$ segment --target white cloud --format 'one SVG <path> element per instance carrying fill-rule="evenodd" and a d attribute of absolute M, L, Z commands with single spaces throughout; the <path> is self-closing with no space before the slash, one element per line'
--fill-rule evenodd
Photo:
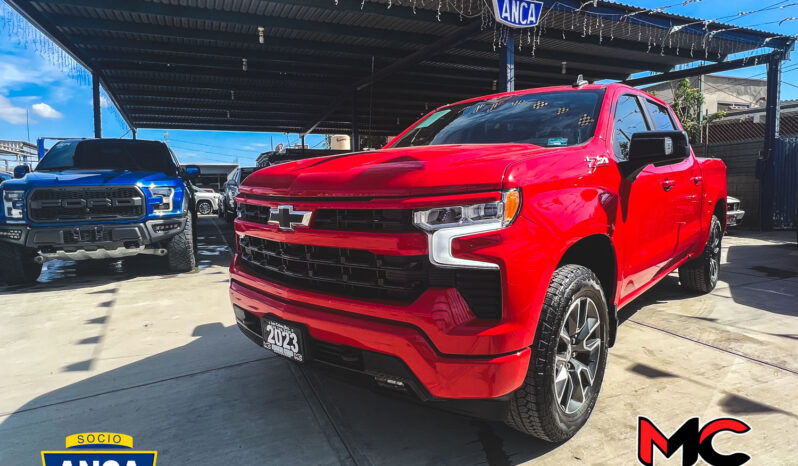
<path fill-rule="evenodd" d="M 106 108 L 110 106 L 111 104 L 108 98 L 102 95 L 100 97 L 100 102 L 101 108 Z M 90 99 L 88 102 L 90 106 L 93 106 L 93 99 Z"/>
<path fill-rule="evenodd" d="M 4 95 L 0 95 L 0 119 L 4 120 L 12 124 L 25 124 L 27 119 L 26 110 L 23 108 L 14 106 Z"/>
<path fill-rule="evenodd" d="M 59 119 L 63 117 L 63 114 L 62 114 L 47 104 L 42 102 L 32 105 L 34 113 L 43 118 L 55 119 Z"/>

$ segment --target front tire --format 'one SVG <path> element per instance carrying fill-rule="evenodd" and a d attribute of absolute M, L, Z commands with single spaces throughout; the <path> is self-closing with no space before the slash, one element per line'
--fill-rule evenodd
<path fill-rule="evenodd" d="M 593 410 L 602 384 L 608 353 L 609 320 L 606 301 L 599 281 L 593 272 L 585 267 L 571 264 L 562 266 L 556 270 L 548 288 L 532 348 L 532 357 L 524 383 L 511 397 L 506 423 L 515 429 L 550 442 L 560 442 L 571 438 L 584 426 Z"/>
<path fill-rule="evenodd" d="M 42 270 L 42 264 L 38 264 L 33 260 L 35 255 L 33 251 L 10 244 L 0 242 L 0 280 L 10 285 L 30 284 L 36 282 Z"/>
<path fill-rule="evenodd" d="M 169 269 L 173 272 L 188 272 L 193 270 L 197 265 L 195 244 L 194 225 L 194 220 L 193 215 L 189 214 L 186 218 L 186 225 L 182 232 L 167 241 L 165 247 L 168 251 L 167 258 Z"/>
<path fill-rule="evenodd" d="M 679 278 L 682 285 L 689 290 L 705 294 L 711 292 L 716 286 L 718 281 L 721 255 L 721 248 L 723 233 L 721 223 L 717 216 L 713 215 L 710 227 L 710 235 L 702 255 L 686 263 L 679 268 Z"/>

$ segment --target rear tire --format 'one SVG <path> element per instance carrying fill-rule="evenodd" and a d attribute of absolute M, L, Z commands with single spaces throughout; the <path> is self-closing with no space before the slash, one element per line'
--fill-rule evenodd
<path fill-rule="evenodd" d="M 511 395 L 510 407 L 505 422 L 514 429 L 550 442 L 560 442 L 572 438 L 586 423 L 595 405 L 605 372 L 608 350 L 609 322 L 606 301 L 599 280 L 590 269 L 577 265 L 565 265 L 556 270 L 548 288 L 532 348 L 532 356 L 524 384 Z"/>
<path fill-rule="evenodd" d="M 704 294 L 709 293 L 716 287 L 719 275 L 723 230 L 720 221 L 717 216 L 713 215 L 710 226 L 710 235 L 702 255 L 686 263 L 679 268 L 679 278 L 682 286 L 690 290 Z"/>
<path fill-rule="evenodd" d="M 35 253 L 33 251 L 10 244 L 0 242 L 0 280 L 10 285 L 30 284 L 36 282 L 42 270 L 42 264 L 38 264 L 34 262 Z"/>
<path fill-rule="evenodd" d="M 166 241 L 165 247 L 168 251 L 167 258 L 169 269 L 173 272 L 188 272 L 193 270 L 197 265 L 195 246 L 194 223 L 193 215 L 189 214 L 186 218 L 186 225 L 182 232 L 174 237 Z"/>

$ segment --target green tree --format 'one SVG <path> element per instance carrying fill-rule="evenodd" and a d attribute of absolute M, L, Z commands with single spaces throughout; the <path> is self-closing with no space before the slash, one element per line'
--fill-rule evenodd
<path fill-rule="evenodd" d="M 674 98 L 672 104 L 673 109 L 689 136 L 691 141 L 698 142 L 702 140 L 702 136 L 705 132 L 708 125 L 724 117 L 727 112 L 721 111 L 705 116 L 701 122 L 700 115 L 701 109 L 704 102 L 704 96 L 697 88 L 693 88 L 689 79 L 685 78 L 679 82 L 674 94 Z"/>

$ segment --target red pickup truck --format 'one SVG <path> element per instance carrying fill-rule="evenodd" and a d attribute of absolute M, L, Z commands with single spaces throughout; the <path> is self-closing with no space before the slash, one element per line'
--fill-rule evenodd
<path fill-rule="evenodd" d="M 597 399 L 621 309 L 678 267 L 681 284 L 693 291 L 709 293 L 718 281 L 721 241 L 725 228 L 726 179 L 724 164 L 718 160 L 696 158 L 674 113 L 664 102 L 637 89 L 618 84 L 578 85 L 495 94 L 445 106 L 430 113 L 379 150 L 304 160 L 260 170 L 246 179 L 237 198 L 236 253 L 231 266 L 230 294 L 239 328 L 255 342 L 289 359 L 331 369 L 334 373 L 441 407 L 490 419 L 501 419 L 518 430 L 553 442 L 569 439 L 585 424 Z"/>

